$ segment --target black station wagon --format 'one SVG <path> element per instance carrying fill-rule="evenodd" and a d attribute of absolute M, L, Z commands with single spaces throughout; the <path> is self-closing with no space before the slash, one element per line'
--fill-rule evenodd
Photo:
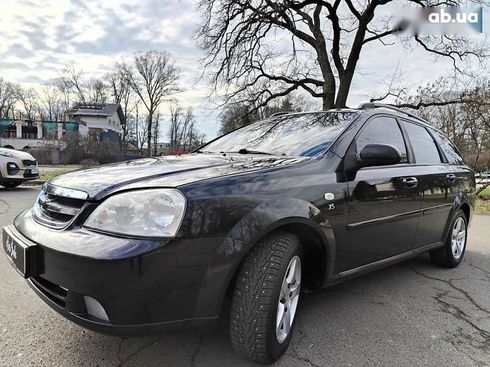
<path fill-rule="evenodd" d="M 191 154 L 143 159 L 67 173 L 46 183 L 33 207 L 17 216 L 13 224 L 3 229 L 3 248 L 16 269 L 43 300 L 62 315 L 84 327 L 107 334 L 126 335 L 156 332 L 188 326 L 199 327 L 211 325 L 223 314 L 229 314 L 232 344 L 237 352 L 257 362 L 268 363 L 278 359 L 285 351 L 291 339 L 302 292 L 315 290 L 428 251 L 435 265 L 455 267 L 462 261 L 473 206 L 474 176 L 451 141 L 443 134 L 415 116 L 390 106 L 370 103 L 355 109 L 342 109 L 311 113 L 283 113 L 239 129 L 215 139 Z"/>

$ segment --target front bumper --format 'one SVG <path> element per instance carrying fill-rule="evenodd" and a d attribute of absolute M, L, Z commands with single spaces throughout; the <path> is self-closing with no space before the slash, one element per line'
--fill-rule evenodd
<path fill-rule="evenodd" d="M 35 278 L 31 277 L 27 279 L 28 284 L 43 301 L 60 314 L 71 321 L 87 329 L 108 335 L 123 336 L 145 335 L 189 328 L 209 328 L 216 324 L 218 316 L 214 317 L 183 319 L 168 321 L 148 323 L 126 324 L 116 324 L 93 317 L 87 313 L 86 307 L 82 297 L 74 292 L 68 291 L 63 301 L 53 296 L 52 286 L 58 287 L 52 283 L 46 282 L 43 278 L 37 277 Z"/>
<path fill-rule="evenodd" d="M 38 224 L 24 212 L 15 223 L 20 225 L 6 227 L 16 238 L 36 247 L 35 263 L 30 268 L 36 270 L 28 276 L 27 281 L 33 290 L 52 308 L 70 320 L 84 327 L 102 333 L 122 336 L 158 332 L 185 327 L 209 327 L 218 320 L 222 298 L 221 285 L 208 283 L 210 271 L 213 278 L 220 272 L 208 268 L 221 241 L 219 238 L 182 239 L 165 240 L 159 247 L 148 252 L 143 249 L 152 247 L 142 240 L 130 240 L 80 230 L 66 231 L 51 230 Z M 105 242 L 108 248 L 113 249 L 114 257 L 100 249 L 93 257 L 76 255 L 42 243 L 42 239 L 54 239 L 68 247 L 90 247 L 91 240 L 103 247 Z M 108 321 L 92 316 L 88 313 L 85 301 L 86 296 L 96 299 L 104 309 L 108 317 Z M 114 248 L 124 248 L 129 257 L 125 257 Z M 141 252 L 136 252 L 135 247 L 139 247 Z"/>
<path fill-rule="evenodd" d="M 38 165 L 36 161 L 10 157 L 6 158 L 2 157 L 2 166 L 0 172 L 2 176 L 2 180 L 9 181 L 13 181 L 20 182 L 30 180 L 38 179 L 39 177 Z"/>

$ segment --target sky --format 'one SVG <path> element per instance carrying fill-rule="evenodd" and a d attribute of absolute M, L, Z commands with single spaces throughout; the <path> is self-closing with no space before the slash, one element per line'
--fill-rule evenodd
<path fill-rule="evenodd" d="M 193 35 L 200 18 L 195 1 L 189 0 L 22 0 L 1 0 L 0 5 L 0 77 L 36 88 L 57 78 L 68 65 L 73 65 L 92 77 L 99 77 L 106 73 L 115 62 L 130 58 L 134 52 L 154 49 L 170 52 L 182 73 L 181 86 L 182 92 L 175 96 L 183 107 L 193 107 L 198 119 L 198 127 L 209 139 L 215 136 L 219 128 L 219 112 L 214 104 L 208 100 L 209 91 L 206 76 L 202 77 L 202 52 L 196 45 Z M 414 87 L 428 82 L 452 71 L 451 63 L 445 60 L 436 60 L 420 49 L 411 50 L 400 45 L 386 47 L 372 42 L 372 46 L 363 49 L 358 73 L 355 78 L 348 104 L 353 107 L 372 96 L 382 94 L 387 82 L 395 71 L 401 72 L 406 83 Z M 490 29 L 490 15 L 485 8 L 483 18 L 483 35 L 474 35 L 481 40 Z M 163 116 L 168 115 L 168 106 L 162 105 Z M 397 11 L 395 7 L 387 11 Z"/>

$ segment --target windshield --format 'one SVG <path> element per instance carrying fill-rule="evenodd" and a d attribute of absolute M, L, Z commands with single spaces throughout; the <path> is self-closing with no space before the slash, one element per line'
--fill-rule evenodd
<path fill-rule="evenodd" d="M 313 156 L 325 152 L 335 139 L 343 130 L 359 114 L 356 112 L 324 112 L 320 113 L 293 114 L 285 115 L 253 123 L 219 138 L 202 147 L 199 152 L 219 153 L 268 154 L 291 156 Z"/>

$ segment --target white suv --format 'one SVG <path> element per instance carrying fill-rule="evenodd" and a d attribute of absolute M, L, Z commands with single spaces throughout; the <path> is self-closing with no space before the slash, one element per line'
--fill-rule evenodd
<path fill-rule="evenodd" d="M 39 178 L 38 164 L 34 157 L 28 153 L 11 149 L 4 148 L 0 148 L 0 185 L 9 188 L 13 188 L 19 186 L 22 182 Z"/>

